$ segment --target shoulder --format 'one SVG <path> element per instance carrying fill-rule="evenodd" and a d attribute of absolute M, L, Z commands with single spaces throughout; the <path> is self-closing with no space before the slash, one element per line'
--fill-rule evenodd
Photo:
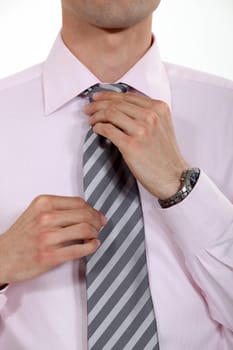
<path fill-rule="evenodd" d="M 9 93 L 15 89 L 26 87 L 27 85 L 36 81 L 40 80 L 40 79 L 42 72 L 42 68 L 43 64 L 41 63 L 20 72 L 8 77 L 1 79 L 0 80 L 0 94 L 4 93 L 5 92 L 9 92 Z"/>
<path fill-rule="evenodd" d="M 166 62 L 164 64 L 171 86 L 172 87 L 184 86 L 188 89 L 193 89 L 193 91 L 203 91 L 207 93 L 220 93 L 220 95 L 226 95 L 233 96 L 233 81 L 224 78 L 186 67 L 181 66 Z"/>
<path fill-rule="evenodd" d="M 11 123 L 12 118 L 15 120 L 19 118 L 19 115 L 29 116 L 36 111 L 40 111 L 43 107 L 43 94 L 42 71 L 43 64 L 39 64 L 21 72 L 5 78 L 0 80 L 0 122 L 6 126 L 7 123 Z"/>
<path fill-rule="evenodd" d="M 180 105 L 186 113 L 188 109 L 190 115 L 190 107 L 194 113 L 198 113 L 202 115 L 206 114 L 210 116 L 218 114 L 224 119 L 224 116 L 233 120 L 233 82 L 227 79 L 203 72 L 169 63 L 164 64 L 167 73 L 175 108 L 177 106 L 180 111 Z"/>

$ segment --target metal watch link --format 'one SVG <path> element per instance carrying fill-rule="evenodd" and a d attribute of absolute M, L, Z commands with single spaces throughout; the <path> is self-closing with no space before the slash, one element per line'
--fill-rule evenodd
<path fill-rule="evenodd" d="M 189 168 L 183 172 L 180 178 L 180 181 L 181 185 L 179 190 L 172 196 L 168 198 L 163 200 L 159 199 L 159 203 L 162 208 L 168 208 L 172 206 L 177 204 L 187 197 L 188 195 L 192 190 L 196 184 L 200 175 L 200 169 L 198 168 Z"/>

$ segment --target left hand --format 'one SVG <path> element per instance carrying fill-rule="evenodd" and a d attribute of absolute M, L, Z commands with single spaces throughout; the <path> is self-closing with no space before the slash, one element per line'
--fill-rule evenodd
<path fill-rule="evenodd" d="M 118 148 L 131 171 L 134 175 L 148 191 L 160 199 L 165 199 L 176 193 L 180 185 L 180 180 L 181 173 L 189 167 L 183 158 L 178 147 L 172 123 L 170 110 L 167 104 L 159 100 L 154 100 L 150 98 L 132 93 L 99 92 L 93 95 L 94 101 L 84 108 L 84 112 L 90 116 L 89 123 L 93 128 L 94 132 L 107 138 Z"/>

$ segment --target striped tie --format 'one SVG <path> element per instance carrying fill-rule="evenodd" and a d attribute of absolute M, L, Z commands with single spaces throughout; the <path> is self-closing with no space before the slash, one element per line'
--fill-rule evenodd
<path fill-rule="evenodd" d="M 142 212 L 136 180 L 131 173 L 117 148 L 108 140 L 93 133 L 91 128 L 87 134 L 84 145 L 83 163 L 84 175 L 84 186 L 85 198 L 87 202 L 105 215 L 108 219 L 107 225 L 101 230 L 99 237 L 101 244 L 98 250 L 93 254 L 87 257 L 86 263 L 88 329 L 88 342 L 89 350 L 159 350 L 157 329 L 149 286 L 146 260 Z M 97 91 L 110 90 L 121 92 L 126 92 L 128 88 L 125 84 L 111 84 L 97 85 L 87 90 L 86 94 L 92 101 L 92 94 Z"/>

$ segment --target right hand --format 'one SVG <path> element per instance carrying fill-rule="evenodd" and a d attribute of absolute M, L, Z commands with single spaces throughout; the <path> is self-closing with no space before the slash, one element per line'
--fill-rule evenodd
<path fill-rule="evenodd" d="M 34 199 L 30 205 L 14 224 L 5 233 L 0 236 L 0 285 L 7 283 L 22 281 L 33 278 L 63 263 L 71 260 L 78 259 L 93 253 L 96 251 L 100 243 L 97 238 L 100 230 L 106 223 L 106 219 L 102 214 L 91 207 L 82 199 L 77 197 L 66 197 L 46 195 L 41 195 Z M 82 240 L 79 242 L 73 242 L 76 240 Z"/>

